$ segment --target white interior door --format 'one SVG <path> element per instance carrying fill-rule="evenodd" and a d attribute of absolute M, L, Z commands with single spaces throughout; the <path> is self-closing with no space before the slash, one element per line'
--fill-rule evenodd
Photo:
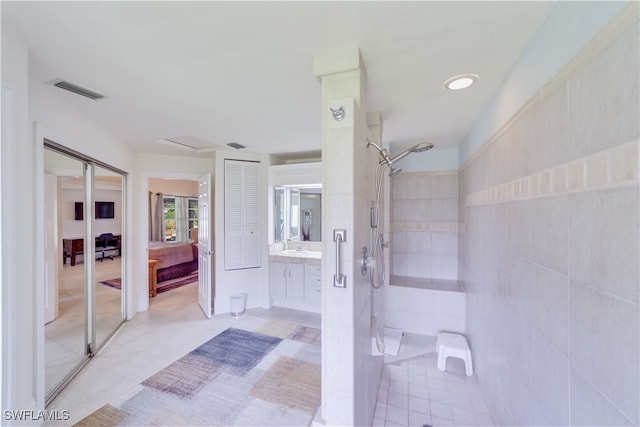
<path fill-rule="evenodd" d="M 211 174 L 207 174 L 199 179 L 198 216 L 198 251 L 199 263 L 198 261 L 199 285 L 198 300 L 201 307 L 207 318 L 211 318 L 212 312 L 213 298 L 214 294 L 213 271 L 211 259 L 212 252 L 211 231 L 211 199 Z"/>

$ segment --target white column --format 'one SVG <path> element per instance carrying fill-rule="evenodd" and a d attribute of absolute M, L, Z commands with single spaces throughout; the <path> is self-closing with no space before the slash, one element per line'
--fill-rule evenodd
<path fill-rule="evenodd" d="M 323 257 L 322 264 L 323 286 L 322 325 L 322 415 L 327 425 L 368 425 L 372 420 L 382 364 L 380 358 L 371 357 L 370 324 L 370 289 L 368 278 L 361 275 L 359 262 L 362 248 L 369 245 L 369 214 L 374 186 L 375 153 L 367 149 L 366 138 L 371 136 L 367 123 L 367 115 L 365 111 L 366 74 L 358 47 L 349 46 L 318 53 L 315 58 L 315 73 L 322 82 L 323 156 Z M 341 247 L 341 272 L 346 274 L 346 288 L 334 287 L 334 275 L 336 271 L 336 244 L 333 240 L 334 229 L 346 229 L 346 240 Z M 335 118 L 333 112 L 341 108 L 344 113 L 344 119 Z"/>

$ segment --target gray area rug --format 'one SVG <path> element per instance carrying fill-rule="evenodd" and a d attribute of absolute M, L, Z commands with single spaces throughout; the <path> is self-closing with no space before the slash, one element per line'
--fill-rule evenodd
<path fill-rule="evenodd" d="M 320 404 L 321 393 L 320 342 L 320 330 L 285 322 L 270 320 L 254 331 L 234 328 L 229 328 L 147 379 L 120 402 L 114 402 L 94 412 L 76 425 L 161 426 L 297 426 L 310 424 Z"/>

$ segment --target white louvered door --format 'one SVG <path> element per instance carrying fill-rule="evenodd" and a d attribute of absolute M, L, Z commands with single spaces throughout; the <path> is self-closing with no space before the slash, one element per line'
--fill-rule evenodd
<path fill-rule="evenodd" d="M 225 270 L 229 270 L 260 267 L 260 231 L 259 227 L 260 183 L 260 163 L 256 162 L 232 160 L 225 160 L 225 192 L 224 197 L 225 227 Z"/>

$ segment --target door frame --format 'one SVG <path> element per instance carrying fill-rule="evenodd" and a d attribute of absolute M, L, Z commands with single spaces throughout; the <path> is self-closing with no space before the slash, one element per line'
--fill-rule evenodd
<path fill-rule="evenodd" d="M 139 243 L 135 258 L 141 261 L 148 259 L 148 252 L 149 208 L 147 203 L 149 191 L 149 179 L 178 179 L 198 182 L 202 177 L 203 173 L 192 173 L 159 171 L 140 171 L 139 200 L 139 224 L 138 231 L 135 237 Z M 148 269 L 145 264 L 145 268 L 139 268 L 138 273 L 137 282 L 139 285 L 137 292 L 137 311 L 148 311 L 150 299 L 148 291 L 148 282 L 149 278 Z M 211 238 L 211 228 L 213 224 L 210 225 L 210 240 Z M 212 284 L 212 292 L 214 291 Z"/>

